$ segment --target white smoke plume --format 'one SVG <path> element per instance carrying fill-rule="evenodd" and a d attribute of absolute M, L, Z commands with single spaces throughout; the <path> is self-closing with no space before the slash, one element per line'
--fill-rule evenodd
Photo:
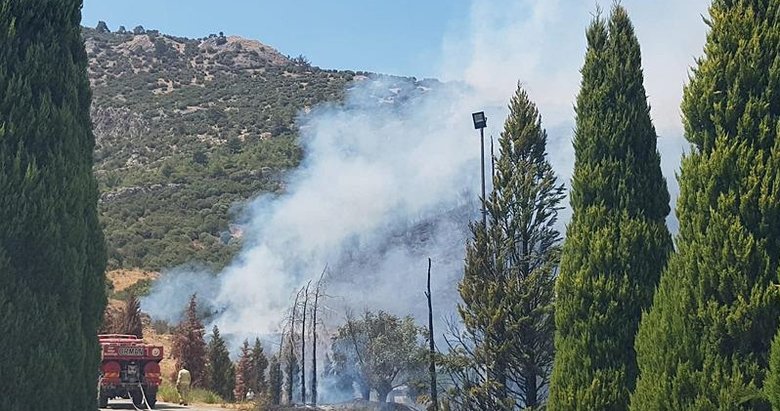
<path fill-rule="evenodd" d="M 562 181 L 568 184 L 574 161 L 571 143 L 575 101 L 585 46 L 584 33 L 595 9 L 594 2 L 569 0 L 474 0 L 467 33 L 453 33 L 444 41 L 440 78 L 455 82 L 440 86 L 385 77 L 355 81 L 344 104 L 318 107 L 298 120 L 306 159 L 287 179 L 285 194 L 260 196 L 246 207 L 244 248 L 237 259 L 219 275 L 200 274 L 196 277 L 186 268 L 166 272 L 143 304 L 153 317 L 175 320 L 193 291 L 203 288 L 202 299 L 219 313 L 213 320 L 226 334 L 241 338 L 276 333 L 297 287 L 318 275 L 326 264 L 331 268 L 328 293 L 342 298 L 330 304 L 342 307 L 384 309 L 400 315 L 412 314 L 422 319 L 427 309 L 423 295 L 428 256 L 433 258 L 433 295 L 438 317 L 452 312 L 457 301 L 456 285 L 462 274 L 463 250 L 468 237 L 467 222 L 478 217 L 479 163 L 479 138 L 471 123 L 471 112 L 485 110 L 489 119 L 486 134 L 498 137 L 507 112 L 505 107 L 519 80 L 538 104 L 549 135 L 549 156 Z M 659 139 L 664 171 L 674 198 L 677 190 L 674 176 L 684 144 L 679 116 L 679 102 L 688 71 L 703 46 L 705 28 L 700 15 L 706 12 L 706 0 L 660 1 L 624 0 L 642 45 L 646 84 Z"/>

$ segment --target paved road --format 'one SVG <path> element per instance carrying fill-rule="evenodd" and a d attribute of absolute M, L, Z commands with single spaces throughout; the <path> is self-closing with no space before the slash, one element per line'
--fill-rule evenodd
<path fill-rule="evenodd" d="M 159 402 L 155 406 L 155 411 L 162 410 L 166 410 L 170 411 L 174 410 L 179 411 L 225 411 L 225 409 L 214 405 L 195 405 L 183 406 L 169 403 Z M 114 400 L 110 400 L 107 408 L 101 410 L 135 410 L 135 409 L 130 400 L 118 399 Z M 146 410 L 145 406 L 139 408 Z"/>

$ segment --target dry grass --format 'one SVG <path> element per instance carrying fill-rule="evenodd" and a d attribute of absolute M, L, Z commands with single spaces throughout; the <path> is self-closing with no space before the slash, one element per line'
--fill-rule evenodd
<path fill-rule="evenodd" d="M 159 273 L 155 272 L 142 271 L 138 270 L 129 270 L 121 269 L 119 270 L 114 270 L 107 272 L 107 276 L 114 286 L 114 292 L 119 292 L 128 288 L 142 280 L 150 279 L 153 280 L 159 278 Z"/>
<path fill-rule="evenodd" d="M 144 324 L 143 332 L 145 342 L 151 344 L 158 345 L 163 347 L 164 359 L 160 362 L 161 374 L 165 380 L 174 373 L 175 367 L 175 360 L 170 355 L 172 343 L 172 334 L 157 334 L 152 327 L 147 324 Z"/>

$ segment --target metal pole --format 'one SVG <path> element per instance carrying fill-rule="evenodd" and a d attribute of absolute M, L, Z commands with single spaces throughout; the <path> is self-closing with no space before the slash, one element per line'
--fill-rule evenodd
<path fill-rule="evenodd" d="M 482 193 L 482 212 L 483 228 L 487 231 L 486 211 L 485 204 L 486 197 L 485 190 L 485 158 L 484 135 L 484 128 L 480 128 L 481 144 L 481 175 L 482 179 L 481 183 Z"/>
<path fill-rule="evenodd" d="M 491 143 L 490 147 L 491 163 L 491 182 L 493 181 L 492 179 L 495 178 L 495 160 L 494 151 L 493 140 L 493 136 L 491 135 L 490 139 Z"/>
<path fill-rule="evenodd" d="M 435 362 L 435 350 L 433 324 L 431 287 L 430 285 L 431 281 L 431 260 L 429 256 L 428 261 L 428 271 L 427 290 L 425 294 L 427 298 L 429 314 L 428 318 L 429 322 L 428 332 L 429 344 L 429 364 L 430 386 L 430 392 L 432 404 L 432 411 L 439 411 Z"/>

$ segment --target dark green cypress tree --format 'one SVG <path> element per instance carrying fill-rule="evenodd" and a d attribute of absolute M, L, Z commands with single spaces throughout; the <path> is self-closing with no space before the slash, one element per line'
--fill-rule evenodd
<path fill-rule="evenodd" d="M 252 388 L 257 395 L 265 394 L 267 387 L 265 374 L 268 367 L 268 360 L 264 352 L 262 344 L 258 338 L 256 338 L 251 353 L 252 372 L 251 379 L 249 383 L 249 388 Z"/>
<path fill-rule="evenodd" d="M 268 398 L 272 405 L 280 405 L 281 402 L 283 378 L 279 356 L 281 353 L 271 357 L 269 365 L 268 392 Z"/>
<path fill-rule="evenodd" d="M 636 343 L 640 376 L 630 404 L 634 410 L 679 409 L 768 409 L 769 403 L 759 399 L 769 361 L 770 345 L 777 330 L 780 305 L 777 288 L 771 284 L 778 281 L 780 250 L 780 67 L 780 1 L 715 0 L 710 7 L 709 30 L 703 57 L 698 60 L 689 84 L 685 89 L 682 107 L 686 137 L 691 144 L 691 152 L 683 158 L 679 179 L 681 190 L 677 206 L 680 229 L 676 241 L 677 248 L 661 278 L 652 309 L 643 317 Z"/>
<path fill-rule="evenodd" d="M 494 188 L 486 204 L 489 226 L 486 232 L 482 224 L 472 225 L 474 237 L 467 250 L 465 274 L 459 288 L 463 303 L 458 307 L 466 329 L 463 338 L 469 342 L 458 348 L 471 353 L 469 360 L 473 372 L 459 373 L 469 381 L 456 381 L 461 403 L 471 410 L 534 409 L 541 405 L 549 380 L 553 354 L 553 335 L 554 273 L 560 254 L 560 234 L 555 227 L 560 204 L 565 194 L 564 186 L 559 184 L 546 155 L 547 135 L 541 124 L 541 116 L 525 91 L 519 86 L 509 105 L 510 112 L 499 140 L 500 156 L 496 162 L 496 173 L 493 178 Z"/>
<path fill-rule="evenodd" d="M 91 97 L 87 75 L 87 59 L 80 30 L 82 1 L 2 0 L 0 4 L 0 331 L 0 409 L 5 411 L 26 410 L 96 410 L 97 371 L 99 366 L 99 349 L 96 336 L 105 306 L 105 249 L 97 214 L 97 184 L 92 173 L 94 140 L 89 115 Z"/>
<path fill-rule="evenodd" d="M 626 11 L 621 5 L 615 5 L 607 22 L 597 16 L 587 31 L 588 47 L 582 73 L 581 89 L 577 99 L 574 145 L 576 156 L 571 195 L 572 221 L 568 227 L 557 281 L 555 359 L 551 384 L 549 410 L 625 410 L 637 376 L 635 352 L 632 348 L 641 313 L 650 304 L 654 289 L 673 245 L 664 221 L 669 212 L 669 196 L 660 167 L 660 158 L 656 148 L 656 133 L 651 121 L 644 87 L 639 44 Z"/>
<path fill-rule="evenodd" d="M 233 393 L 235 386 L 235 369 L 234 365 L 230 359 L 228 350 L 225 341 L 220 335 L 218 327 L 215 325 L 212 332 L 212 337 L 208 344 L 207 348 L 208 364 L 207 368 L 209 385 L 211 390 L 215 392 L 223 399 L 229 401 L 233 400 Z"/>

